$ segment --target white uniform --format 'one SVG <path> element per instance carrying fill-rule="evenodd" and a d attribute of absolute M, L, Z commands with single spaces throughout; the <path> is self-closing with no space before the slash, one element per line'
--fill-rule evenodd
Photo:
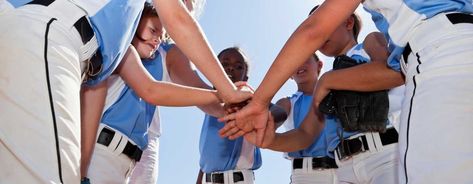
<path fill-rule="evenodd" d="M 117 6 L 117 0 L 102 1 L 94 3 L 82 0 L 74 0 L 74 4 L 65 0 L 36 0 L 34 5 L 22 5 L 26 2 L 18 0 L 10 0 L 16 9 L 2 10 L 0 18 L 0 53 L 2 57 L 0 71 L 0 161 L 1 165 L 0 172 L 1 183 L 78 183 L 80 179 L 79 165 L 80 161 L 80 103 L 79 94 L 81 83 L 81 74 L 84 70 L 86 64 L 81 62 L 91 57 L 100 45 L 102 59 L 102 71 L 94 78 L 96 83 L 107 77 L 114 70 L 131 40 L 132 34 L 136 28 L 134 20 L 138 19 L 144 1 L 131 1 L 123 7 L 130 11 L 123 12 L 124 20 L 121 16 L 111 17 L 106 21 L 113 25 L 105 25 L 111 29 L 115 29 L 115 25 L 127 28 L 121 31 L 115 31 L 115 41 L 121 44 L 109 44 L 105 35 L 99 33 L 104 30 L 100 27 L 103 13 L 109 12 Z M 90 31 L 80 30 L 83 26 L 88 24 Z M 113 50 L 117 52 L 105 52 Z"/>
<path fill-rule="evenodd" d="M 285 154 L 292 162 L 291 184 L 334 184 L 338 182 L 335 174 L 337 166 L 335 162 L 333 153 L 327 151 L 328 140 L 327 139 L 327 134 L 334 134 L 336 130 L 335 122 L 331 122 L 335 119 L 328 116 L 325 120 L 325 127 L 319 136 L 315 138 L 313 143 L 305 149 Z M 291 110 L 286 120 L 283 124 L 287 130 L 291 130 L 300 127 L 312 104 L 312 96 L 299 91 L 289 97 L 291 105 Z"/>
<path fill-rule="evenodd" d="M 406 87 L 406 94 L 402 107 L 399 142 L 401 162 L 400 183 L 473 183 L 473 146 L 469 140 L 473 140 L 473 112 L 473 43 L 473 16 L 472 0 L 394 0 L 390 1 L 378 0 L 366 0 L 363 4 L 372 15 L 375 22 L 379 29 L 387 35 L 390 40 L 390 49 L 391 53 L 389 63 L 392 68 L 403 71 L 405 75 Z"/>

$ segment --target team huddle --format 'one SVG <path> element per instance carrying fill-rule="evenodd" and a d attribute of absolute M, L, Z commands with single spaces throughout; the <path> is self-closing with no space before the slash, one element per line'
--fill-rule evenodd
<path fill-rule="evenodd" d="M 229 47 L 215 55 L 195 18 L 203 2 L 199 0 L 110 0 L 94 2 L 83 0 L 0 0 L 0 53 L 2 57 L 0 71 L 0 162 L 0 183 L 121 183 L 156 184 L 158 176 L 158 156 L 160 131 L 159 106 L 196 106 L 205 113 L 199 144 L 200 159 L 197 183 L 248 184 L 255 183 L 254 171 L 262 166 L 261 148 L 282 152 L 292 163 L 291 184 L 336 183 L 384 184 L 410 183 L 418 184 L 445 183 L 473 183 L 473 147 L 468 140 L 473 140 L 473 39 L 473 5 L 471 0 L 363 0 L 326 0 L 312 9 L 308 17 L 293 33 L 282 48 L 259 86 L 255 89 L 247 84 L 249 63 L 243 48 Z M 361 4 L 371 16 L 373 20 L 379 31 L 358 39 L 363 22 L 354 11 Z M 290 77 L 297 85 L 297 92 L 280 99 L 273 99 L 274 95 Z M 334 58 L 333 69 L 321 74 L 323 63 L 315 52 Z M 191 63 L 211 82 L 210 87 L 196 72 Z M 284 133 L 275 133 L 280 126 L 286 127 Z"/>

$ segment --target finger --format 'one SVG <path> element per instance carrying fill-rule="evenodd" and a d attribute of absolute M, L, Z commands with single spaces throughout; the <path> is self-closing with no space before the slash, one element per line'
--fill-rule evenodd
<path fill-rule="evenodd" d="M 264 136 L 265 132 L 265 128 L 261 129 L 256 129 L 256 144 L 258 147 L 262 147 L 263 145 Z"/>
<path fill-rule="evenodd" d="M 252 92 L 246 91 L 241 91 L 240 95 L 241 94 L 239 101 L 240 100 L 239 102 L 247 100 L 251 98 L 252 98 L 253 94 Z"/>
<path fill-rule="evenodd" d="M 235 125 L 231 123 L 227 123 L 226 125 L 225 123 L 225 126 L 219 130 L 219 134 L 221 137 L 225 137 L 224 135 L 231 129 L 235 127 Z"/>
<path fill-rule="evenodd" d="M 240 107 L 236 106 L 232 108 L 233 112 L 235 112 L 241 109 Z"/>
<path fill-rule="evenodd" d="M 228 137 L 232 136 L 241 130 L 237 127 L 234 127 L 230 129 L 222 135 L 224 136 L 222 137 Z"/>
<path fill-rule="evenodd" d="M 232 135 L 228 137 L 230 140 L 234 140 L 240 137 L 245 135 L 247 132 L 242 131 L 244 130 L 239 130 L 239 131 Z"/>
<path fill-rule="evenodd" d="M 255 90 L 253 87 L 247 84 L 245 85 L 250 89 L 252 89 L 250 90 L 254 92 Z"/>
<path fill-rule="evenodd" d="M 225 116 L 218 119 L 218 121 L 223 122 L 232 121 L 230 120 L 235 120 L 236 118 L 236 113 L 230 113 L 232 114 L 225 115 Z"/>
<path fill-rule="evenodd" d="M 243 81 L 238 81 L 234 83 L 237 88 L 239 88 L 243 86 L 246 86 L 247 84 L 247 82 Z"/>
<path fill-rule="evenodd" d="M 272 143 L 273 139 L 274 138 L 268 136 L 273 136 L 275 132 L 275 127 L 274 120 L 271 121 L 273 122 L 268 122 L 264 137 L 264 140 L 261 142 L 263 142 L 261 147 L 264 148 L 266 148 Z M 271 115 L 269 119 L 273 119 Z"/>
<path fill-rule="evenodd" d="M 263 142 L 266 131 L 266 130 L 268 127 L 268 123 L 267 121 L 270 121 L 272 117 L 271 113 L 270 112 L 269 110 L 267 114 L 268 118 L 267 120 L 266 118 L 266 121 L 264 125 L 263 126 L 263 127 L 256 129 L 256 141 L 258 145 L 259 146 L 263 146 Z"/>
<path fill-rule="evenodd" d="M 231 114 L 235 112 L 232 108 L 233 107 L 227 107 L 225 110 L 226 115 L 227 115 Z"/>

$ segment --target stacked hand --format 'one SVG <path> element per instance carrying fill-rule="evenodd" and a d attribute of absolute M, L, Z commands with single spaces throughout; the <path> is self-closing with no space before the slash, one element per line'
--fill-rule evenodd
<path fill-rule="evenodd" d="M 252 133 L 246 137 L 253 137 L 255 145 L 262 146 L 269 115 L 268 104 L 259 103 L 258 101 L 253 100 L 247 105 L 238 111 L 228 114 L 218 120 L 222 122 L 227 122 L 225 126 L 219 132 L 222 137 L 227 137 L 230 139 L 235 139 L 248 133 Z"/>
<path fill-rule="evenodd" d="M 238 88 L 238 90 L 235 90 L 228 95 L 219 92 L 219 95 L 224 103 L 227 104 L 234 104 L 247 101 L 247 100 L 251 99 L 251 98 L 253 94 L 253 90 L 242 90 L 240 89 L 244 86 L 248 86 L 246 82 L 236 82 L 235 84 Z"/>

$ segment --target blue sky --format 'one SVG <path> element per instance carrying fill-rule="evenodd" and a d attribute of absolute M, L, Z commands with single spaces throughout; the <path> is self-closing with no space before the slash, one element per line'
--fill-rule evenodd
<path fill-rule="evenodd" d="M 256 88 L 261 81 L 281 48 L 292 33 L 305 18 L 312 7 L 323 1 L 307 0 L 287 1 L 279 0 L 208 0 L 199 21 L 212 47 L 216 53 L 230 46 L 240 46 L 250 58 L 250 70 L 249 83 Z M 161 108 L 162 132 L 160 149 L 159 184 L 170 184 L 181 183 L 186 184 L 195 182 L 199 168 L 199 158 L 198 145 L 200 132 L 204 115 L 201 111 L 194 107 L 185 108 Z M 263 164 L 261 168 L 255 171 L 255 183 L 264 184 L 290 183 L 291 162 L 283 158 L 282 153 L 269 150 L 262 150 Z M 368 33 L 376 30 L 368 14 L 359 8 L 359 12 L 363 21 L 363 26 L 360 36 L 360 41 Z M 297 89 L 295 83 L 289 80 L 274 97 L 273 102 L 285 96 L 293 94 Z M 331 58 L 321 57 L 324 62 L 324 72 L 332 65 Z"/>

